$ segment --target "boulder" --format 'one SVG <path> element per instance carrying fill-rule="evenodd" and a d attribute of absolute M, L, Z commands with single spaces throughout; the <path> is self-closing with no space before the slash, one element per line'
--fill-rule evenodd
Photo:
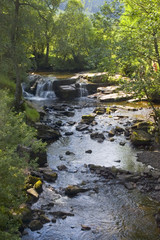
<path fill-rule="evenodd" d="M 34 220 L 30 222 L 29 227 L 32 231 L 35 231 L 40 230 L 43 226 L 43 224 L 38 220 Z"/>
<path fill-rule="evenodd" d="M 27 189 L 27 193 L 33 197 L 33 199 L 37 200 L 39 198 L 39 194 L 37 192 L 34 188 L 29 188 L 31 189 Z"/>
<path fill-rule="evenodd" d="M 82 122 L 86 124 L 89 124 L 93 122 L 96 116 L 96 114 L 94 113 L 92 113 L 88 115 L 83 115 L 82 118 Z"/>
<path fill-rule="evenodd" d="M 142 146 L 149 145 L 151 142 L 151 135 L 146 132 L 142 130 L 136 130 L 132 132 L 131 135 L 131 140 L 132 144 L 136 146 L 139 146 L 144 145 Z"/>
<path fill-rule="evenodd" d="M 55 182 L 58 176 L 56 172 L 54 172 L 50 169 L 46 170 L 43 171 L 43 176 L 46 181 L 51 182 Z"/>
<path fill-rule="evenodd" d="M 35 126 L 38 132 L 38 137 L 45 141 L 53 141 L 58 140 L 61 135 L 60 134 L 58 130 L 56 130 L 49 126 L 41 123 L 37 123 Z"/>
<path fill-rule="evenodd" d="M 88 129 L 90 127 L 86 124 L 79 123 L 76 127 L 76 130 L 79 131 L 83 131 Z"/>
<path fill-rule="evenodd" d="M 42 191 L 42 186 L 43 184 L 41 180 L 39 180 L 34 184 L 33 188 L 39 193 L 43 192 Z"/>
<path fill-rule="evenodd" d="M 105 113 L 106 113 L 106 108 L 104 107 L 96 107 L 96 110 L 95 108 L 94 113 L 98 114 L 96 115 L 101 115 Z"/>
<path fill-rule="evenodd" d="M 78 90 L 76 88 L 75 84 L 71 84 L 73 85 L 62 85 L 58 87 L 57 92 L 57 96 L 62 99 L 73 99 L 77 97 L 78 97 Z"/>
<path fill-rule="evenodd" d="M 147 131 L 153 126 L 153 122 L 147 121 L 148 122 L 144 121 L 138 121 L 138 122 L 132 125 L 132 129 L 137 129 L 145 131 L 149 132 Z"/>
<path fill-rule="evenodd" d="M 101 102 L 112 102 L 117 101 L 115 102 L 120 101 L 125 101 L 131 98 L 132 96 L 130 94 L 126 94 L 126 93 L 119 91 L 121 92 L 109 94 L 103 94 L 98 96 L 100 97 L 98 97 Z"/>
<path fill-rule="evenodd" d="M 85 192 L 89 190 L 87 189 L 81 188 L 78 186 L 74 185 L 70 185 L 66 188 L 65 189 L 65 194 L 70 197 L 74 197 L 75 196 L 79 193 Z"/>
<path fill-rule="evenodd" d="M 95 132 L 96 133 L 91 133 L 90 135 L 91 139 L 96 140 L 99 142 L 103 142 L 105 138 L 103 133 Z"/>

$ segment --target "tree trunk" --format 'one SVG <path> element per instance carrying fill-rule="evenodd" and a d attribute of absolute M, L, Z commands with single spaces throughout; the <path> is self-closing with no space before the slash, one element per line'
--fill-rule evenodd
<path fill-rule="evenodd" d="M 157 39 L 156 32 L 153 33 L 154 41 L 154 46 L 157 59 L 157 61 L 160 68 L 160 56 L 159 52 L 158 43 Z"/>
<path fill-rule="evenodd" d="M 19 29 L 18 31 L 19 17 L 19 12 L 20 4 L 19 0 L 15 0 L 17 1 L 14 1 L 14 7 L 15 7 L 13 23 L 12 27 L 11 40 L 11 45 L 12 59 L 15 72 L 16 78 L 16 84 L 15 101 L 15 107 L 17 111 L 20 107 L 20 106 L 22 95 L 21 82 L 20 71 L 18 55 L 17 48 L 17 44 Z"/>
<path fill-rule="evenodd" d="M 48 67 L 49 65 L 49 60 L 48 62 L 49 56 L 49 46 L 50 48 L 49 43 L 49 38 L 50 37 L 46 36 L 46 49 L 45 62 L 45 66 Z"/>

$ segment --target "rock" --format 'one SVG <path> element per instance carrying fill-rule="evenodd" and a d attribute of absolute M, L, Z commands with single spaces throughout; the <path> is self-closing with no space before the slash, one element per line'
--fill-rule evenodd
<path fill-rule="evenodd" d="M 73 135 L 73 132 L 65 132 L 66 137 L 67 136 L 69 136 Z"/>
<path fill-rule="evenodd" d="M 31 209 L 25 205 L 21 206 L 19 210 L 20 212 L 21 219 L 24 224 L 28 224 L 30 221 L 31 223 L 31 221 L 33 217 L 33 213 Z"/>
<path fill-rule="evenodd" d="M 137 154 L 137 161 L 139 161 L 147 165 L 149 165 L 153 167 L 154 168 L 160 169 L 160 152 L 158 151 L 144 151 L 142 152 Z"/>
<path fill-rule="evenodd" d="M 104 94 L 110 94 L 115 92 L 116 90 L 117 92 L 118 86 L 108 86 L 106 87 L 101 87 L 97 88 L 97 92 L 100 92 Z"/>
<path fill-rule="evenodd" d="M 98 114 L 96 115 L 101 115 L 105 113 L 106 112 L 106 108 L 104 107 L 97 107 L 94 111 L 94 113 Z"/>
<path fill-rule="evenodd" d="M 99 96 L 99 100 L 102 102 L 110 102 L 117 101 L 115 102 L 120 101 L 125 101 L 131 98 L 132 96 L 129 94 L 127 94 L 121 91 L 117 92 L 119 93 L 106 94 L 102 94 Z"/>
<path fill-rule="evenodd" d="M 94 113 L 92 113 L 88 115 L 83 115 L 82 118 L 82 122 L 86 124 L 89 124 L 93 122 L 96 116 L 96 114 Z"/>
<path fill-rule="evenodd" d="M 125 131 L 122 127 L 116 126 L 115 131 L 117 133 L 123 133 Z"/>
<path fill-rule="evenodd" d="M 153 122 L 147 121 L 148 122 L 144 121 L 140 121 L 138 122 L 134 124 L 133 124 L 131 128 L 134 130 L 134 129 L 141 130 L 148 132 L 149 129 L 153 126 Z"/>
<path fill-rule="evenodd" d="M 105 138 L 103 133 L 102 133 L 94 132 L 96 133 L 91 133 L 90 135 L 91 139 L 96 140 L 99 142 L 103 142 Z"/>
<path fill-rule="evenodd" d="M 80 193 L 88 191 L 88 189 L 84 189 L 79 187 L 79 186 L 74 185 L 70 185 L 66 188 L 65 189 L 65 194 L 70 197 L 74 197 L 75 196 L 79 193 Z"/>
<path fill-rule="evenodd" d="M 72 152 L 68 151 L 67 150 L 65 154 L 68 155 L 76 155 Z"/>
<path fill-rule="evenodd" d="M 91 227 L 85 225 L 81 225 L 81 230 L 83 231 L 87 231 L 91 230 Z"/>
<path fill-rule="evenodd" d="M 85 151 L 85 153 L 91 154 L 92 152 L 92 150 L 89 150 Z"/>
<path fill-rule="evenodd" d="M 38 220 L 34 220 L 30 222 L 29 227 L 32 231 L 35 231 L 40 230 L 43 226 L 43 224 Z"/>
<path fill-rule="evenodd" d="M 136 130 L 132 132 L 131 135 L 131 141 L 133 145 L 138 146 L 145 145 L 149 145 L 151 142 L 151 135 L 142 130 Z"/>
<path fill-rule="evenodd" d="M 120 142 L 119 145 L 124 146 L 125 146 L 126 143 L 124 142 Z"/>
<path fill-rule="evenodd" d="M 50 219 L 46 216 L 43 214 L 42 215 L 41 214 L 39 218 L 42 224 L 49 223 L 50 221 Z"/>
<path fill-rule="evenodd" d="M 68 168 L 64 165 L 61 165 L 57 167 L 59 171 L 66 171 L 67 169 Z"/>
<path fill-rule="evenodd" d="M 61 135 L 58 130 L 56 130 L 47 125 L 41 123 L 37 123 L 35 126 L 38 132 L 38 137 L 45 141 L 54 141 L 59 139 Z"/>
<path fill-rule="evenodd" d="M 42 186 L 43 184 L 41 180 L 39 180 L 34 184 L 33 188 L 39 193 L 43 192 L 42 191 Z"/>
<path fill-rule="evenodd" d="M 160 185 L 156 185 L 155 188 L 156 191 L 160 191 Z"/>
<path fill-rule="evenodd" d="M 77 122 L 72 121 L 68 121 L 70 122 L 66 122 L 71 126 L 72 126 Z"/>
<path fill-rule="evenodd" d="M 56 211 L 54 212 L 50 212 L 48 213 L 52 215 L 56 218 L 62 218 L 63 219 L 67 217 L 68 216 L 74 216 L 74 214 L 72 213 L 64 212 L 60 211 Z"/>
<path fill-rule="evenodd" d="M 58 176 L 56 172 L 54 172 L 51 170 L 47 170 L 43 172 L 43 176 L 46 181 L 51 182 L 55 182 Z"/>
<path fill-rule="evenodd" d="M 88 129 L 90 127 L 86 124 L 79 123 L 76 127 L 76 130 L 79 131 L 83 131 Z"/>
<path fill-rule="evenodd" d="M 54 218 L 50 221 L 52 221 L 52 223 L 56 223 L 56 219 Z"/>
<path fill-rule="evenodd" d="M 67 100 L 65 99 L 75 99 L 73 98 L 78 97 L 78 90 L 76 88 L 75 84 L 71 84 L 73 85 L 64 85 L 58 86 L 56 93 L 59 98 Z"/>
<path fill-rule="evenodd" d="M 113 129 L 109 131 L 108 136 L 111 137 L 115 136 L 115 129 Z"/>
<path fill-rule="evenodd" d="M 128 190 L 132 190 L 135 189 L 136 186 L 135 183 L 129 182 L 125 182 L 124 185 Z"/>
<path fill-rule="evenodd" d="M 116 140 L 114 138 L 110 138 L 109 140 L 110 142 L 114 142 Z"/>
<path fill-rule="evenodd" d="M 37 192 L 34 188 L 29 188 L 31 189 L 27 189 L 27 193 L 31 195 L 33 198 L 37 200 L 39 198 L 39 194 Z"/>
<path fill-rule="evenodd" d="M 65 111 L 63 112 L 62 113 L 62 114 L 68 117 L 73 117 L 75 113 L 72 111 Z"/>

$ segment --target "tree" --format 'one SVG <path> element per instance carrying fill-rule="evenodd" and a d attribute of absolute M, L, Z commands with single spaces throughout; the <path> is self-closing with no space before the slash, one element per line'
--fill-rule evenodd
<path fill-rule="evenodd" d="M 93 54 L 97 52 L 98 56 L 96 66 L 99 70 L 103 71 L 107 71 L 114 72 L 117 70 L 116 56 L 117 44 L 118 46 L 117 39 L 117 34 L 119 27 L 119 23 L 120 17 L 122 13 L 122 6 L 119 2 L 115 0 L 110 3 L 105 2 L 105 3 L 101 8 L 100 12 L 98 12 L 94 15 L 92 20 L 96 33 L 96 35 L 94 47 Z"/>
<path fill-rule="evenodd" d="M 72 68 L 75 69 L 81 69 L 85 66 L 86 62 L 85 59 L 89 54 L 91 40 L 92 32 L 92 25 L 90 20 L 85 14 L 83 5 L 80 0 L 69 0 L 65 10 L 64 13 L 60 13 L 58 18 L 56 22 L 56 32 L 55 45 L 53 51 L 58 61 L 60 60 L 61 62 L 70 64 L 70 70 L 71 68 L 71 62 L 72 64 Z"/>
<path fill-rule="evenodd" d="M 159 32 L 160 28 L 159 19 L 159 14 L 160 14 L 158 10 L 160 5 L 159 1 L 155 0 L 154 1 L 146 0 L 139 1 L 137 0 L 124 0 L 124 12 L 121 18 L 120 29 L 120 35 L 119 54 L 121 61 L 122 59 L 122 64 L 128 61 L 133 71 L 142 59 L 149 65 L 152 65 L 152 61 L 156 62 L 160 67 L 159 43 Z"/>

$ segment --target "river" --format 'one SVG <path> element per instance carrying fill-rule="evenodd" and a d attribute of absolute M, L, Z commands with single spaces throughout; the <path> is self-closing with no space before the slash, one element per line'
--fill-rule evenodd
<path fill-rule="evenodd" d="M 146 113 L 145 109 L 134 104 L 136 111 L 129 111 L 124 107 L 124 103 L 119 103 L 116 111 L 111 114 L 97 115 L 95 119 L 97 123 L 82 132 L 76 130 L 76 126 L 81 120 L 82 115 L 86 115 L 92 113 L 95 107 L 103 105 L 86 97 L 82 97 L 75 100 L 66 102 L 55 99 L 30 99 L 40 106 L 48 107 L 49 110 L 43 121 L 53 123 L 58 120 L 61 124 L 60 128 L 62 136 L 61 138 L 48 146 L 48 166 L 59 174 L 56 183 L 49 183 L 45 182 L 44 189 L 37 202 L 33 204 L 32 209 L 44 210 L 46 215 L 52 220 L 53 215 L 50 213 L 60 211 L 72 213 L 74 215 L 63 218 L 57 218 L 55 223 L 51 221 L 43 226 L 43 228 L 34 232 L 26 228 L 27 234 L 22 237 L 22 240 L 152 240 L 156 240 L 160 239 L 160 234 L 155 221 L 154 214 L 157 210 L 159 205 L 148 197 L 137 190 L 129 190 L 122 185 L 119 181 L 113 180 L 107 180 L 95 173 L 91 173 L 87 167 L 88 163 L 108 167 L 119 168 L 133 172 L 140 172 L 147 171 L 147 167 L 137 161 L 136 155 L 138 151 L 134 149 L 129 140 L 123 134 L 119 134 L 112 142 L 107 133 L 115 126 L 122 127 L 130 126 L 131 122 L 138 118 L 143 118 Z M 84 186 L 88 191 L 81 193 L 71 198 L 64 194 L 64 189 L 69 185 L 77 185 Z M 74 112 L 74 116 L 68 117 L 54 110 L 53 106 L 62 106 Z M 92 139 L 89 134 L 93 131 L 103 132 L 105 139 L 102 143 Z M 67 168 L 63 171 L 58 170 L 58 166 L 63 166 Z M 50 203 L 54 203 L 54 206 L 47 208 Z M 67 150 L 71 154 L 66 154 Z M 109 104 L 113 107 L 115 104 Z M 87 153 L 88 149 L 91 152 Z M 73 134 L 66 134 L 68 132 Z"/>

